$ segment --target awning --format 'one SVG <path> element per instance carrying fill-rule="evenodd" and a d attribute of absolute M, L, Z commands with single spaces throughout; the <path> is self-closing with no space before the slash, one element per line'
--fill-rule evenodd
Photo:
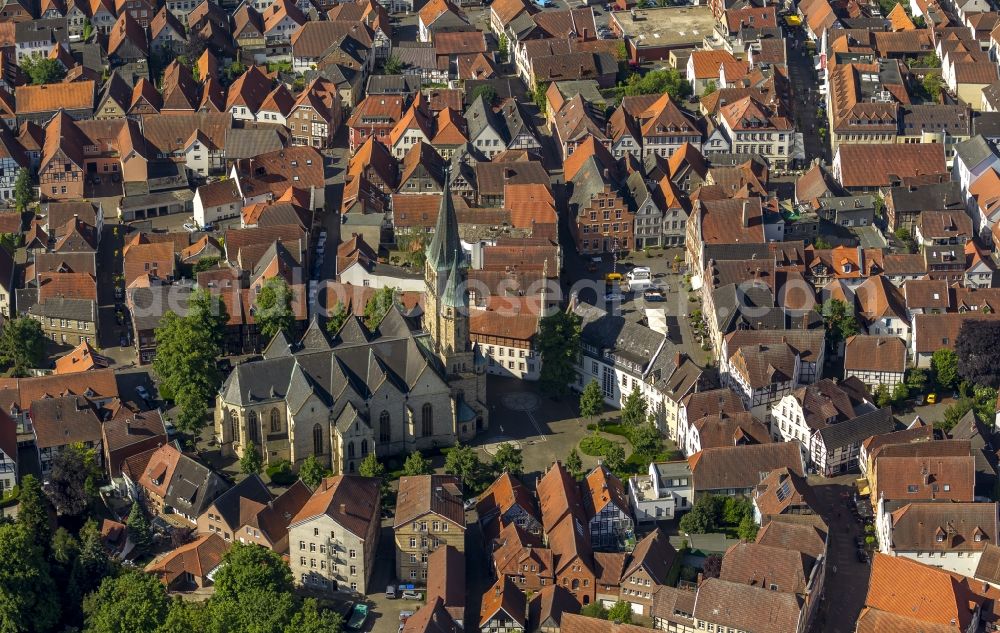
<path fill-rule="evenodd" d="M 855 481 L 855 486 L 860 496 L 870 496 L 871 493 L 868 480 L 864 478 L 860 478 Z"/>

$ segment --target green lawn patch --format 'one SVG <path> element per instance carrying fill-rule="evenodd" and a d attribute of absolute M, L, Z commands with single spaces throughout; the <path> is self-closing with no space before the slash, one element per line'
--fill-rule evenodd
<path fill-rule="evenodd" d="M 593 435 L 583 438 L 580 442 L 580 451 L 586 455 L 594 457 L 600 457 L 605 455 L 611 446 L 611 441 L 602 437 Z"/>

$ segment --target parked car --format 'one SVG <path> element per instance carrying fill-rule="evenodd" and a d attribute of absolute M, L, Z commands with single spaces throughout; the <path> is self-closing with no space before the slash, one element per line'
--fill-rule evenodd
<path fill-rule="evenodd" d="M 191 222 L 187 222 L 182 225 L 184 229 L 188 232 L 195 232 L 198 230 L 196 225 Z"/>
<path fill-rule="evenodd" d="M 368 616 L 368 606 L 362 603 L 356 603 L 353 608 L 349 619 L 347 623 L 347 628 L 351 630 L 360 630 L 364 625 Z"/>
<path fill-rule="evenodd" d="M 609 302 L 620 301 L 623 299 L 623 294 L 616 292 L 610 292 L 605 295 L 605 300 Z"/>
<path fill-rule="evenodd" d="M 652 287 L 646 289 L 643 293 L 643 298 L 648 302 L 662 302 L 666 300 L 662 292 L 659 288 Z"/>
<path fill-rule="evenodd" d="M 861 548 L 857 548 L 857 558 L 859 562 L 865 563 L 869 563 L 869 556 L 866 550 Z"/>
<path fill-rule="evenodd" d="M 405 600 L 412 600 L 419 601 L 423 599 L 423 593 L 418 591 L 406 590 L 401 593 L 401 598 Z"/>
<path fill-rule="evenodd" d="M 397 591 L 395 585 L 388 585 L 385 594 L 386 598 L 391 599 L 397 599 Z"/>
<path fill-rule="evenodd" d="M 401 623 L 405 623 L 415 612 L 410 610 L 404 610 L 399 612 L 399 619 Z"/>
<path fill-rule="evenodd" d="M 139 385 L 135 387 L 136 394 L 146 403 L 150 402 L 150 395 L 147 389 L 143 385 Z"/>

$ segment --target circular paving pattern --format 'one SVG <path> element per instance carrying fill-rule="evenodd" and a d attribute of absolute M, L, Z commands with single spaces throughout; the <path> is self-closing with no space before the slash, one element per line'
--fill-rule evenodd
<path fill-rule="evenodd" d="M 515 392 L 507 394 L 502 397 L 503 406 L 508 409 L 514 411 L 533 411 L 537 409 L 539 404 L 539 399 L 537 395 L 529 392 Z"/>
<path fill-rule="evenodd" d="M 510 444 L 515 450 L 519 450 L 523 447 L 517 439 L 502 437 L 495 438 L 494 442 L 483 445 L 483 450 L 491 456 L 495 455 L 499 448 L 503 444 Z"/>

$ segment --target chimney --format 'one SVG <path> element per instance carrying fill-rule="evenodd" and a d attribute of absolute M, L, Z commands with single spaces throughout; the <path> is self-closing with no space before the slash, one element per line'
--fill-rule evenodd
<path fill-rule="evenodd" d="M 606 181 L 610 178 L 610 173 L 608 168 L 604 168 L 603 171 L 603 176 Z"/>
<path fill-rule="evenodd" d="M 744 228 L 749 227 L 749 201 L 745 200 L 742 207 L 742 224 Z"/>
<path fill-rule="evenodd" d="M 127 420 L 125 421 L 125 425 L 126 435 L 130 434 L 131 430 L 131 420 Z"/>
<path fill-rule="evenodd" d="M 582 32 L 583 38 L 583 40 L 587 40 L 589 37 L 589 30 L 588 28 L 584 28 Z"/>
<path fill-rule="evenodd" d="M 344 503 L 340 503 L 339 506 L 339 510 L 341 514 L 346 514 L 346 504 Z"/>

